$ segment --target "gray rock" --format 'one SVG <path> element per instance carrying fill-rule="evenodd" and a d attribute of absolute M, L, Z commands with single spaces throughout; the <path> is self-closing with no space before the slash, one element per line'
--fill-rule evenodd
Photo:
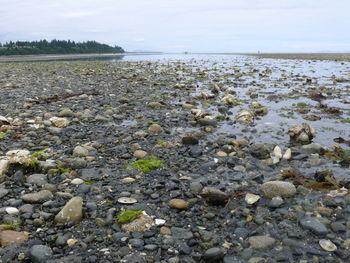
<path fill-rule="evenodd" d="M 269 207 L 275 208 L 280 207 L 283 203 L 284 202 L 283 199 L 279 196 L 275 197 L 273 197 L 269 204 Z"/>
<path fill-rule="evenodd" d="M 248 241 L 250 244 L 252 248 L 257 249 L 265 249 L 270 247 L 274 245 L 276 241 L 275 239 L 269 236 L 251 236 L 253 237 L 249 237 Z"/>
<path fill-rule="evenodd" d="M 172 235 L 174 238 L 183 239 L 191 239 L 193 236 L 192 232 L 186 229 L 177 227 L 172 227 L 171 229 Z"/>
<path fill-rule="evenodd" d="M 323 150 L 322 146 L 320 144 L 316 143 L 309 143 L 311 144 L 303 145 L 301 148 L 302 153 L 309 154 L 314 154 L 316 153 L 321 154 Z"/>
<path fill-rule="evenodd" d="M 287 197 L 292 195 L 296 193 L 296 188 L 293 184 L 289 182 L 277 181 L 270 181 L 261 185 L 261 190 L 265 197 L 270 198 L 277 197 L 275 196 Z"/>
<path fill-rule="evenodd" d="M 83 199 L 80 197 L 73 197 L 73 198 L 69 200 L 59 213 L 56 215 L 55 220 L 56 223 L 61 223 L 76 222 L 80 222 L 82 218 L 82 205 Z"/>
<path fill-rule="evenodd" d="M 300 225 L 305 229 L 309 230 L 314 233 L 318 235 L 326 235 L 328 232 L 328 230 L 323 223 L 320 222 L 317 218 L 313 217 L 306 217 L 300 220 Z"/>
<path fill-rule="evenodd" d="M 224 253 L 222 249 L 217 247 L 213 247 L 205 251 L 204 255 L 203 256 L 204 261 L 207 262 L 212 263 L 219 262 L 223 259 L 224 255 Z"/>
<path fill-rule="evenodd" d="M 217 121 L 214 119 L 210 119 L 202 118 L 204 119 L 199 119 L 198 122 L 199 125 L 202 126 L 211 126 L 216 127 L 217 125 Z"/>
<path fill-rule="evenodd" d="M 42 245 L 35 245 L 31 247 L 29 251 L 29 256 L 31 259 L 33 263 L 43 263 L 45 262 L 52 257 L 52 251 L 50 247 Z"/>
<path fill-rule="evenodd" d="M 46 190 L 44 190 L 34 193 L 25 194 L 21 196 L 21 198 L 24 202 L 31 203 L 43 203 L 46 201 L 53 199 L 54 196 L 53 195 L 50 191 Z"/>
<path fill-rule="evenodd" d="M 44 186 L 42 185 L 47 184 L 47 175 L 43 174 L 33 174 L 27 177 L 27 183 L 39 186 Z"/>
<path fill-rule="evenodd" d="M 199 182 L 191 182 L 190 185 L 190 190 L 193 194 L 197 194 L 201 192 L 203 188 L 203 185 Z"/>
<path fill-rule="evenodd" d="M 270 154 L 270 150 L 271 150 L 267 145 L 263 144 L 252 144 L 250 147 L 250 151 L 251 155 L 259 159 L 265 159 L 269 158 Z"/>
<path fill-rule="evenodd" d="M 0 188 L 0 199 L 5 196 L 9 193 L 9 190 L 2 188 Z"/>

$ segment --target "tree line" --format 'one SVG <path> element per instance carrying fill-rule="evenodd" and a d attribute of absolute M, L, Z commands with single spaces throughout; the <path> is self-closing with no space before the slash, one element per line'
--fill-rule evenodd
<path fill-rule="evenodd" d="M 125 52 L 124 49 L 119 46 L 115 46 L 113 47 L 106 44 L 102 44 L 95 41 L 77 42 L 69 40 L 57 40 L 55 39 L 51 41 L 44 40 L 36 41 L 15 41 L 17 42 L 10 41 L 3 44 L 0 43 L 0 55 L 20 55 L 43 54 L 77 54 L 100 53 L 121 53 Z"/>

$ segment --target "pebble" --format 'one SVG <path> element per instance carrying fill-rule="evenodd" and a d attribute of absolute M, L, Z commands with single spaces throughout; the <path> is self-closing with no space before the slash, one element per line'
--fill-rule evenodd
<path fill-rule="evenodd" d="M 43 185 L 47 184 L 47 175 L 45 174 L 33 174 L 29 176 L 28 176 L 26 180 L 27 182 L 27 183 L 39 186 L 43 186 Z"/>
<path fill-rule="evenodd" d="M 260 200 L 260 196 L 250 193 L 247 193 L 245 197 L 245 199 L 246 203 L 250 205 L 255 203 Z"/>
<path fill-rule="evenodd" d="M 74 178 L 71 182 L 71 184 L 78 185 L 80 185 L 84 183 L 84 180 L 83 180 L 79 178 Z"/>
<path fill-rule="evenodd" d="M 148 153 L 146 151 L 140 150 L 136 150 L 133 155 L 134 157 L 138 159 L 142 159 L 146 157 Z"/>
<path fill-rule="evenodd" d="M 19 210 L 17 208 L 13 207 L 8 207 L 4 210 L 10 215 L 14 215 L 19 214 Z"/>
<path fill-rule="evenodd" d="M 137 203 L 137 200 L 135 198 L 129 197 L 122 197 L 117 200 L 117 201 L 122 204 L 132 204 Z"/>
<path fill-rule="evenodd" d="M 21 198 L 24 202 L 31 203 L 43 203 L 46 201 L 53 199 L 54 196 L 53 195 L 50 191 L 46 190 L 41 190 L 41 191 L 34 193 L 30 193 L 22 195 Z"/>
<path fill-rule="evenodd" d="M 78 157 L 86 157 L 89 153 L 88 149 L 84 148 L 86 147 L 80 146 L 76 146 L 73 151 L 73 156 Z"/>
<path fill-rule="evenodd" d="M 43 245 L 35 245 L 31 247 L 29 251 L 29 256 L 33 263 L 44 263 L 52 257 L 52 251 L 50 247 Z"/>
<path fill-rule="evenodd" d="M 68 126 L 69 124 L 69 123 L 68 119 L 60 117 L 53 117 L 49 119 L 54 126 L 58 128 L 64 128 Z"/>
<path fill-rule="evenodd" d="M 80 197 L 73 197 L 73 198 L 69 200 L 66 204 L 56 216 L 55 218 L 55 222 L 58 223 L 80 222 L 82 218 L 82 205 L 83 199 Z"/>
<path fill-rule="evenodd" d="M 18 232 L 10 230 L 2 230 L 4 231 L 0 231 L 0 242 L 1 246 L 5 246 L 13 244 L 18 244 L 24 242 L 28 240 L 28 234 L 27 234 L 23 232 Z"/>
<path fill-rule="evenodd" d="M 249 242 L 252 248 L 257 249 L 266 249 L 274 245 L 276 241 L 275 239 L 269 236 L 252 236 L 248 238 L 248 242 Z"/>
<path fill-rule="evenodd" d="M 270 181 L 261 185 L 261 190 L 265 197 L 270 198 L 277 197 L 275 196 L 288 197 L 294 195 L 296 192 L 296 188 L 292 183 L 281 181 Z"/>
<path fill-rule="evenodd" d="M 159 125 L 157 124 L 153 124 L 148 128 L 148 132 L 154 134 L 160 134 L 164 132 L 163 128 Z"/>
<path fill-rule="evenodd" d="M 204 252 L 203 257 L 204 261 L 208 263 L 214 263 L 219 262 L 223 259 L 224 255 L 224 253 L 222 249 L 217 247 L 214 247 L 209 249 Z"/>
<path fill-rule="evenodd" d="M 135 178 L 127 177 L 125 178 L 124 178 L 121 180 L 123 184 L 124 183 L 132 183 L 136 181 L 136 179 Z"/>
<path fill-rule="evenodd" d="M 181 210 L 184 210 L 189 208 L 189 203 L 184 200 L 180 199 L 171 199 L 169 202 L 169 207 L 174 208 Z"/>
<path fill-rule="evenodd" d="M 309 230 L 318 235 L 326 235 L 328 232 L 328 230 L 323 223 L 320 222 L 317 218 L 313 217 L 306 217 L 300 220 L 300 225 L 305 229 Z"/>

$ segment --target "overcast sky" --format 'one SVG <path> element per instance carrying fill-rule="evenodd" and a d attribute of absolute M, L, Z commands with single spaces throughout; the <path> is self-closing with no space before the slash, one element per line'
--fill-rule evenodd
<path fill-rule="evenodd" d="M 130 52 L 136 50 L 208 52 L 255 52 L 259 50 L 263 52 L 312 52 L 326 51 L 339 52 L 350 51 L 350 0 L 0 0 L 0 42 L 5 42 L 10 40 L 69 39 L 77 41 L 94 40 L 113 45 L 119 45 Z"/>

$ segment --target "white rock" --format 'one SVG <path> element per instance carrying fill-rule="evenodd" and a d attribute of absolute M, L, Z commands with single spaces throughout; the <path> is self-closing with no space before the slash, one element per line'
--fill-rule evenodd
<path fill-rule="evenodd" d="M 20 150 L 12 150 L 7 152 L 6 155 L 7 156 L 10 163 L 16 163 L 28 165 L 34 158 L 31 156 L 29 151 L 27 150 L 22 150 L 18 149 Z"/>
<path fill-rule="evenodd" d="M 257 202 L 260 198 L 260 196 L 250 193 L 247 193 L 245 197 L 245 200 L 247 204 L 253 204 Z"/>
<path fill-rule="evenodd" d="M 292 153 L 291 154 L 291 150 L 289 147 L 284 154 L 282 158 L 286 160 L 287 160 L 291 159 Z"/>
<path fill-rule="evenodd" d="M 71 182 L 71 184 L 78 185 L 85 183 L 83 182 L 85 181 L 79 178 L 74 178 Z"/>
<path fill-rule="evenodd" d="M 279 158 L 280 160 L 282 157 L 282 152 L 281 148 L 277 145 L 277 147 L 276 145 L 273 151 L 274 156 Z"/>
<path fill-rule="evenodd" d="M 10 215 L 14 215 L 19 214 L 19 210 L 17 208 L 13 207 L 8 207 L 4 210 Z"/>
<path fill-rule="evenodd" d="M 159 225 L 157 226 L 164 225 L 166 221 L 167 220 L 161 219 L 155 219 L 155 225 Z"/>

